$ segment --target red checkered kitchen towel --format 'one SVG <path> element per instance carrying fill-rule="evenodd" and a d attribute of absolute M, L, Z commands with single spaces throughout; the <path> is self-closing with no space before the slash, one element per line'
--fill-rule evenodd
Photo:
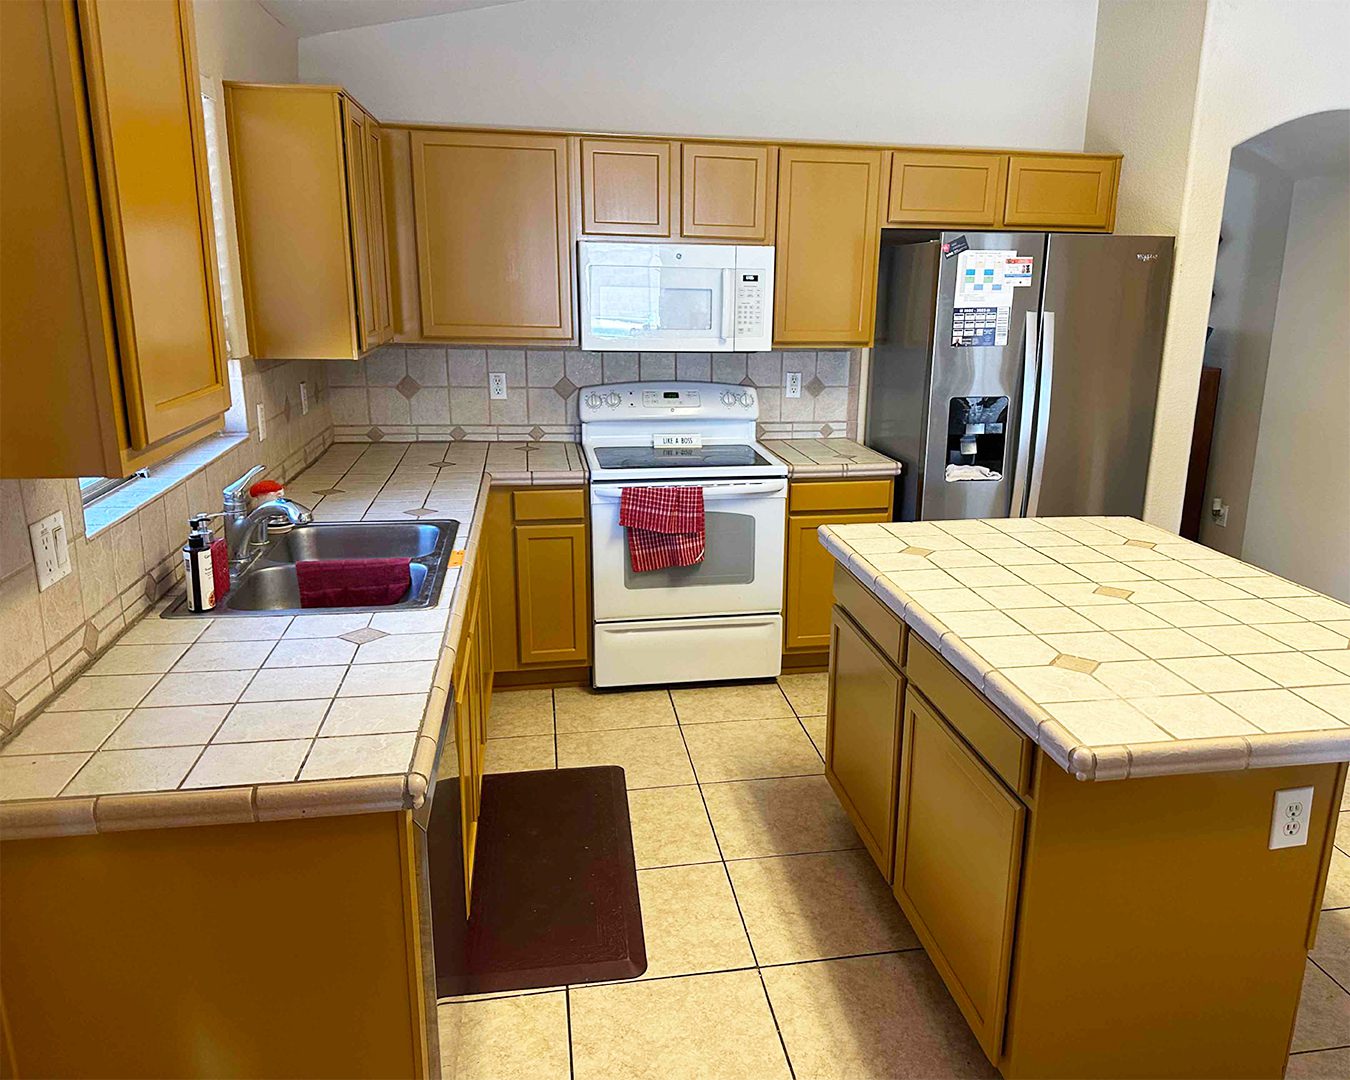
<path fill-rule="evenodd" d="M 619 524 L 626 528 L 631 567 L 635 573 L 697 564 L 703 560 L 705 548 L 705 519 L 703 489 L 697 486 L 627 487 L 621 490 Z"/>

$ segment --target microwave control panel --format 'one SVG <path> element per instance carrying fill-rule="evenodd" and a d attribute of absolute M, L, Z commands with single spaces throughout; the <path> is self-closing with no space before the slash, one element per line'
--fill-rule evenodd
<path fill-rule="evenodd" d="M 734 279 L 734 347 L 737 352 L 772 349 L 773 280 L 774 276 L 774 248 L 766 246 L 737 246 Z"/>
<path fill-rule="evenodd" d="M 740 271 L 737 275 L 737 283 L 735 301 L 735 331 L 738 338 L 744 335 L 759 336 L 763 334 L 764 314 L 764 298 L 763 275 L 757 271 Z"/>

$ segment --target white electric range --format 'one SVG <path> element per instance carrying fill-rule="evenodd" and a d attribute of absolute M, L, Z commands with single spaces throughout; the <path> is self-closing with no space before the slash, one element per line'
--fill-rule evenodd
<path fill-rule="evenodd" d="M 595 686 L 600 687 L 711 681 L 775 676 L 781 669 L 783 586 L 787 467 L 756 440 L 757 390 L 732 384 L 650 381 L 583 388 L 580 393 L 581 440 L 590 473 Z M 625 486 L 701 486 L 705 504 L 706 551 L 701 564 L 640 573 L 631 570 L 625 529 L 618 524 L 620 495 Z"/>

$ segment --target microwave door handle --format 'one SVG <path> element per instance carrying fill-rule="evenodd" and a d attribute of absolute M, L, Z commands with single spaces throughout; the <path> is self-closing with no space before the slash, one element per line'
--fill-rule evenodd
<path fill-rule="evenodd" d="M 697 482 L 655 482 L 660 486 L 703 486 L 705 501 L 716 499 L 739 498 L 780 494 L 786 490 L 786 481 L 779 479 L 747 482 L 724 486 L 702 485 Z M 604 485 L 592 485 L 591 492 L 593 498 L 610 501 L 620 500 L 622 488 L 645 486 L 640 482 Z"/>
<path fill-rule="evenodd" d="M 1031 461 L 1030 479 L 1026 517 L 1037 517 L 1044 472 L 1044 463 L 1050 414 L 1053 379 L 1055 312 L 1045 311 L 1044 316 L 1040 371 L 1038 377 L 1037 401 L 1033 456 Z"/>
<path fill-rule="evenodd" d="M 1018 432 L 1009 517 L 1023 517 L 1026 512 L 1026 494 L 1030 467 L 1031 437 L 1033 426 L 1035 404 L 1037 341 L 1038 320 L 1035 311 L 1027 311 L 1025 319 L 1024 361 L 1020 404 L 1018 410 Z"/>
<path fill-rule="evenodd" d="M 722 318 L 721 333 L 721 342 L 729 342 L 733 340 L 735 308 L 735 294 L 733 288 L 734 271 L 729 268 L 725 268 L 721 271 L 722 283 L 722 299 L 721 314 Z"/>

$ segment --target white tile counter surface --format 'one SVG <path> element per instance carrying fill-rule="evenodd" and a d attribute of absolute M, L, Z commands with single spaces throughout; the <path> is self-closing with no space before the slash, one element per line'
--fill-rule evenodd
<path fill-rule="evenodd" d="M 1350 760 L 1350 606 L 1135 519 L 1088 517 L 822 526 L 823 546 L 1061 766 L 1084 781 Z"/>
<path fill-rule="evenodd" d="M 896 476 L 903 470 L 900 463 L 852 440 L 839 438 L 821 438 L 817 439 L 765 439 L 763 444 L 789 467 L 789 477 L 797 479 L 849 479 Z"/>
<path fill-rule="evenodd" d="M 314 508 L 317 521 L 457 519 L 461 525 L 453 546 L 464 551 L 463 565 L 448 572 L 435 609 L 367 613 L 160 619 L 165 600 L 110 647 L 0 751 L 0 834 L 4 839 L 415 808 L 424 803 L 440 738 L 465 599 L 456 584 L 470 573 L 477 550 L 478 528 L 490 484 L 581 485 L 587 477 L 579 446 L 571 443 L 461 443 L 337 444 L 287 486 L 287 496 Z"/>

